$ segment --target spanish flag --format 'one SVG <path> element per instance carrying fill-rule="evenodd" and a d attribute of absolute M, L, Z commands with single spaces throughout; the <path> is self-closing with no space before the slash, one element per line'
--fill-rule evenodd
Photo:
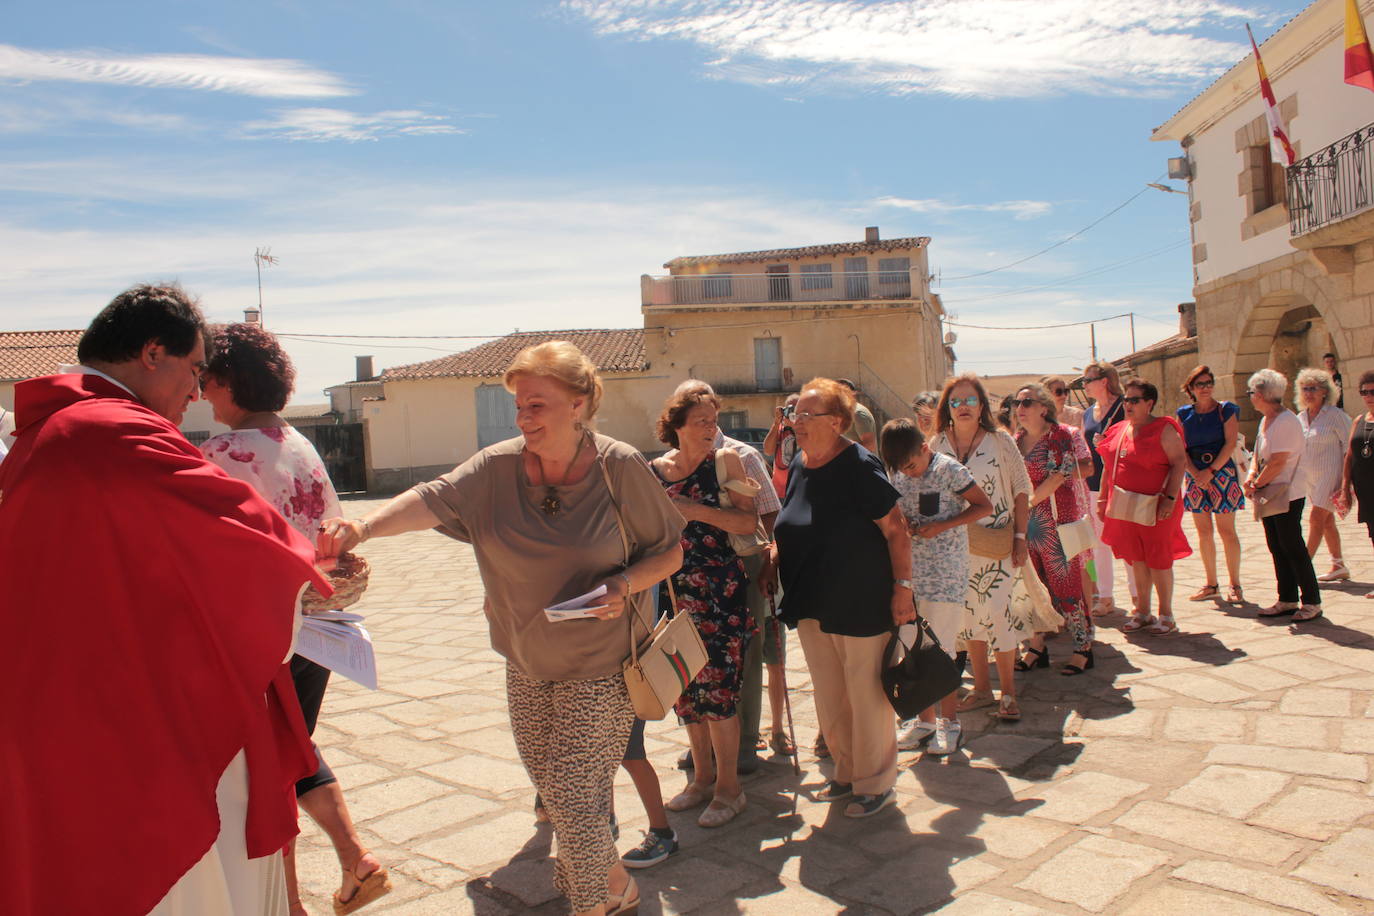
<path fill-rule="evenodd" d="M 1266 114 L 1271 130 L 1273 144 L 1280 148 L 1285 157 L 1285 165 L 1292 166 L 1295 161 L 1295 154 L 1286 132 L 1272 88 L 1252 33 L 1247 23 L 1246 27 L 1254 53 L 1259 77 L 1260 90 L 1266 106 Z"/>
<path fill-rule="evenodd" d="M 1348 84 L 1365 88 L 1374 91 L 1374 56 L 1355 0 L 1346 0 L 1344 65 L 1345 71 L 1344 81 Z"/>

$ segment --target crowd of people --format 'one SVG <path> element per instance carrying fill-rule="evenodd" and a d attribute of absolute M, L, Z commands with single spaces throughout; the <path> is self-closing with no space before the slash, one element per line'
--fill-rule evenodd
<path fill-rule="evenodd" d="M 1191 601 L 1244 602 L 1236 513 L 1253 508 L 1273 559 L 1276 601 L 1258 614 L 1307 622 L 1322 616 L 1320 584 L 1350 578 L 1335 521 L 1355 506 L 1374 541 L 1374 370 L 1358 380 L 1366 411 L 1351 424 L 1333 364 L 1300 371 L 1291 412 L 1287 378 L 1270 368 L 1253 373 L 1245 395 L 1260 418 L 1253 456 L 1245 451 L 1237 404 L 1215 398 L 1216 379 L 1206 365 L 1189 372 L 1172 415 L 1155 384 L 1096 360 L 1081 375 L 1087 407 L 1072 406 L 1067 380 L 1050 376 L 995 403 L 976 374 L 956 375 L 879 428 L 851 381 L 816 377 L 777 407 L 761 453 L 720 430 L 721 398 L 702 380 L 684 381 L 664 404 L 655 431 L 667 450 L 654 459 L 593 429 L 604 388 L 593 364 L 572 344 L 557 340 L 523 350 L 505 372 L 520 433 L 357 518 L 347 518 L 314 447 L 281 419 L 295 373 L 275 338 L 255 325 L 210 326 L 180 288 L 139 286 L 120 294 L 82 336 L 77 367 L 16 386 L 16 432 L 0 471 L 0 551 L 28 570 L 0 598 L 21 635 L 1 650 L 13 677 L 37 688 L 7 721 L 21 754 L 0 754 L 0 779 L 20 802 L 0 825 L 0 858 L 12 866 L 0 900 L 4 913 L 304 914 L 292 856 L 297 805 L 330 837 L 342 871 L 334 911 L 352 913 L 390 890 L 388 868 L 362 844 L 337 780 L 311 739 L 330 671 L 291 652 L 306 588 L 328 606 L 330 565 L 367 540 L 433 528 L 472 546 L 483 582 L 492 646 L 506 661 L 508 709 L 517 748 L 559 842 L 555 883 L 579 916 L 635 913 L 640 895 L 630 871 L 661 863 L 680 847 L 668 815 L 692 812 L 703 829 L 726 825 L 749 806 L 741 778 L 759 766 L 759 751 L 798 755 L 784 724 L 786 631 L 793 630 L 807 662 L 820 734 L 813 752 L 834 762 L 817 800 L 842 803 L 844 817 L 869 818 L 894 802 L 899 749 L 949 756 L 961 745 L 960 716 L 983 708 L 1003 722 L 1020 719 L 1016 674 L 1052 668 L 1048 636 L 1067 634 L 1058 674 L 1073 678 L 1093 668 L 1097 620 L 1124 611 L 1122 631 L 1156 639 L 1178 634 L 1173 563 L 1191 553 L 1182 515 L 1192 515 L 1205 577 Z M 621 668 L 663 615 L 686 615 L 707 655 L 672 707 L 687 737 L 687 784 L 666 802 Z M 891 633 L 920 619 L 973 684 L 898 722 L 881 684 Z M 621 855 L 612 796 L 618 767 L 630 773 L 651 825 L 640 843 Z M 193 447 L 175 429 L 189 401 L 203 395 L 229 431 Z M 581 620 L 553 620 L 543 609 L 594 590 L 602 595 Z M 64 588 L 63 614 L 29 615 L 56 582 Z M 1113 566 L 1123 562 L 1132 606 L 1116 608 Z M 92 746 L 99 748 L 104 779 L 82 778 Z M 1312 559 L 1325 543 L 1332 568 L 1318 577 Z M 1222 594 L 1214 535 L 1221 540 L 1228 585 Z M 83 881 L 63 881 L 58 871 L 81 860 Z M 762 728 L 765 674 L 770 718 Z"/>

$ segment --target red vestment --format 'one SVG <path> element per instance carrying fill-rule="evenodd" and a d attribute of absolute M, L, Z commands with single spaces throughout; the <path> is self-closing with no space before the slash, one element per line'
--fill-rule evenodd
<path fill-rule="evenodd" d="M 210 465 L 173 425 L 106 380 L 91 375 L 61 375 L 23 381 L 16 386 L 17 437 L 0 473 L 0 672 L 5 685 L 0 707 L 0 912 L 12 916 L 47 914 L 145 915 L 210 848 L 220 831 L 215 788 L 228 762 L 243 749 L 249 770 L 248 856 L 274 854 L 297 832 L 293 784 L 316 766 L 285 660 L 291 643 L 296 596 L 308 580 L 329 589 L 313 566 L 314 548 L 246 484 Z"/>

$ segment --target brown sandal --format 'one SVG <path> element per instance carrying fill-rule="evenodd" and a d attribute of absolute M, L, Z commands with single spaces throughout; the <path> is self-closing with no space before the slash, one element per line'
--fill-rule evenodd
<path fill-rule="evenodd" d="M 351 875 L 359 885 L 347 901 L 341 901 L 340 892 L 333 893 L 333 906 L 336 916 L 352 913 L 392 891 L 392 884 L 386 867 L 379 864 L 377 868 L 363 876 L 359 876 L 356 871 L 359 863 L 371 853 L 367 850 L 363 850 L 353 868 Z"/>
<path fill-rule="evenodd" d="M 778 755 L 790 757 L 796 756 L 797 752 L 795 747 L 784 732 L 774 729 L 768 746 Z"/>

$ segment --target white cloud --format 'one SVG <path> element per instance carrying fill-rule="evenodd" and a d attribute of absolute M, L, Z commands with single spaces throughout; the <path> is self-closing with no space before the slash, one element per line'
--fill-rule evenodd
<path fill-rule="evenodd" d="M 849 86 L 895 94 L 926 93 L 994 98 L 1027 97 L 1067 93 L 1111 95 L 1161 92 L 1193 85 L 1236 62 L 1247 50 L 1243 44 L 1207 38 L 1201 31 L 1221 27 L 1233 29 L 1246 17 L 1263 18 L 1254 11 L 1210 0 L 756 0 L 562 0 L 564 9 L 588 21 L 597 33 L 645 40 L 668 39 L 695 42 L 716 57 L 706 66 L 713 76 L 794 90 L 809 84 Z"/>
<path fill-rule="evenodd" d="M 295 60 L 180 54 L 118 54 L 106 51 L 38 51 L 0 43 L 0 79 L 23 81 L 58 81 L 221 92 L 273 98 L 324 98 L 357 94 L 337 76 Z"/>
<path fill-rule="evenodd" d="M 411 110 L 384 111 L 373 114 L 360 114 L 340 109 L 313 107 L 274 111 L 272 119 L 251 122 L 245 125 L 245 133 L 250 136 L 318 142 L 340 140 L 352 142 L 379 139 L 384 137 L 447 134 L 459 134 L 468 132 L 447 123 L 448 117 Z"/>
<path fill-rule="evenodd" d="M 985 204 L 959 204 L 936 199 L 909 199 L 889 196 L 879 198 L 873 201 L 874 206 L 902 209 L 925 214 L 940 215 L 962 212 L 1010 213 L 1016 220 L 1026 220 L 1050 214 L 1053 205 L 1049 202 L 1032 200 L 1018 200 L 1004 201 Z"/>

